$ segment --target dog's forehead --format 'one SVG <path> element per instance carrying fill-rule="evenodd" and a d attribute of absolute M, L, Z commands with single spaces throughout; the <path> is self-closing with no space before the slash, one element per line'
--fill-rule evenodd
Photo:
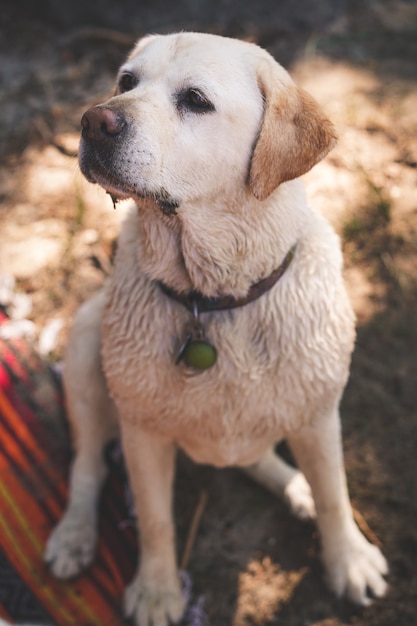
<path fill-rule="evenodd" d="M 125 66 L 154 76 L 169 75 L 176 78 L 199 76 L 222 82 L 239 82 L 254 74 L 253 68 L 257 62 L 257 47 L 247 43 L 213 35 L 192 33 L 181 33 L 176 35 L 160 36 L 150 36 L 140 41 L 132 52 Z"/>

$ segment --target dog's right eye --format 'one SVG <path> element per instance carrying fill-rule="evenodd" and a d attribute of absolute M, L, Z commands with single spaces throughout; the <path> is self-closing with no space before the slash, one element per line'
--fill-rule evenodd
<path fill-rule="evenodd" d="M 190 88 L 180 92 L 178 96 L 178 108 L 182 111 L 189 111 L 193 113 L 201 114 L 211 112 L 215 110 L 214 106 L 203 93 L 203 92 L 196 88 Z"/>
<path fill-rule="evenodd" d="M 129 72 L 123 72 L 120 77 L 118 83 L 118 89 L 119 93 L 124 93 L 130 91 L 136 87 L 138 83 L 138 78 Z"/>

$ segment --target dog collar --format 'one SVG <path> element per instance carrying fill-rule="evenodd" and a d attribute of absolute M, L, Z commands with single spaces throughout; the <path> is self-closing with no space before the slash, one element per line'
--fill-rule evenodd
<path fill-rule="evenodd" d="M 163 294 L 185 306 L 193 315 L 193 319 L 185 334 L 185 338 L 177 352 L 176 365 L 183 361 L 188 366 L 195 370 L 202 371 L 213 366 L 217 359 L 217 350 L 206 338 L 202 324 L 199 317 L 201 313 L 228 310 L 242 307 L 256 300 L 272 288 L 284 274 L 295 256 L 296 244 L 289 251 L 280 265 L 268 276 L 251 286 L 246 296 L 238 298 L 228 295 L 213 298 L 207 297 L 197 291 L 192 291 L 186 294 L 179 293 L 162 282 L 158 282 Z"/>
<path fill-rule="evenodd" d="M 222 296 L 215 298 L 205 296 L 199 292 L 194 290 L 187 293 L 179 293 L 162 282 L 158 283 L 164 294 L 186 307 L 190 312 L 194 313 L 196 306 L 199 313 L 225 310 L 237 308 L 244 306 L 256 300 L 273 287 L 283 275 L 288 268 L 295 254 L 296 245 L 294 245 L 287 254 L 280 266 L 273 271 L 269 276 L 262 279 L 250 287 L 246 296 L 238 298 L 228 295 Z"/>

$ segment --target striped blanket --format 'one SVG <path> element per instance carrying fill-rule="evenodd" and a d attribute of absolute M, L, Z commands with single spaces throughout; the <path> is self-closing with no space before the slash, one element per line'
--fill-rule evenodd
<path fill-rule="evenodd" d="M 133 575 L 137 550 L 135 525 L 129 522 L 128 502 L 125 496 L 126 484 L 121 461 L 109 453 L 110 474 L 101 503 L 101 523 L 98 556 L 91 568 L 77 580 L 66 583 L 59 582 L 52 577 L 42 559 L 45 540 L 62 513 L 67 497 L 67 482 L 70 459 L 69 441 L 59 381 L 53 371 L 37 355 L 25 339 L 0 340 L 0 623 L 23 624 L 40 624 L 48 626 L 122 626 L 121 598 L 124 586 Z"/>

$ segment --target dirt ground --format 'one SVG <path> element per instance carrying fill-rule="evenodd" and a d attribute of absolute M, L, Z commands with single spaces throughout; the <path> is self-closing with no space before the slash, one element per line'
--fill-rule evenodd
<path fill-rule="evenodd" d="M 0 275 L 15 277 L 17 294 L 30 296 L 15 303 L 14 315 L 34 322 L 34 341 L 43 341 L 43 351 L 51 361 L 59 361 L 74 311 L 101 283 L 111 268 L 112 247 L 124 210 L 123 203 L 114 212 L 108 195 L 82 180 L 75 157 L 81 113 L 90 105 L 104 99 L 111 91 L 114 72 L 136 37 L 150 30 L 197 29 L 250 38 L 268 48 L 320 102 L 337 127 L 340 139 L 337 148 L 305 178 L 309 196 L 339 231 L 344 247 L 346 280 L 358 318 L 358 339 L 342 408 L 346 464 L 352 502 L 368 535 L 382 545 L 390 565 L 388 596 L 361 610 L 328 594 L 322 580 L 317 533 L 314 526 L 293 520 L 283 505 L 233 469 L 221 471 L 195 466 L 183 456 L 179 461 L 176 504 L 179 555 L 183 553 L 189 526 L 202 492 L 208 495 L 188 567 L 197 593 L 204 595 L 211 626 L 411 626 L 417 623 L 417 233 L 417 4 L 412 1 L 369 0 L 362 2 L 257 2 L 253 18 L 247 4 L 243 18 L 236 2 L 215 2 L 216 12 L 198 14 L 191 6 L 208 7 L 210 3 L 179 2 L 175 13 L 169 2 L 142 3 L 135 25 L 119 13 L 113 25 L 92 15 L 85 24 L 77 14 L 59 13 L 60 1 L 29 3 L 37 11 L 24 20 L 24 12 L 7 1 L 2 9 L 0 48 L 0 156 Z M 55 342 L 53 329 L 61 329 Z"/>

